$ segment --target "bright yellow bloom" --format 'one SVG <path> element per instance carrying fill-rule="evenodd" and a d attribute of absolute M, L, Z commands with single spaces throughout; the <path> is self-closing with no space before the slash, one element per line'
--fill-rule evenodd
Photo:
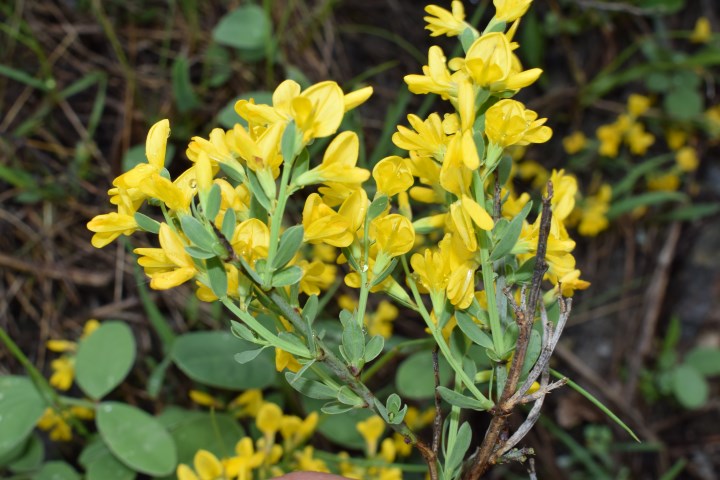
<path fill-rule="evenodd" d="M 410 114 L 407 118 L 413 130 L 398 124 L 397 132 L 393 134 L 392 140 L 394 144 L 401 148 L 414 153 L 418 156 L 423 157 L 431 157 L 438 161 L 442 161 L 446 150 L 449 139 L 439 115 L 436 113 L 431 113 L 424 122 L 417 115 Z"/>
<path fill-rule="evenodd" d="M 374 456 L 377 452 L 378 443 L 385 430 L 385 422 L 380 416 L 374 415 L 363 421 L 357 423 L 356 428 L 365 440 L 366 446 L 366 453 L 368 457 Z"/>
<path fill-rule="evenodd" d="M 690 37 L 690 41 L 696 43 L 707 43 L 711 40 L 712 36 L 712 31 L 709 19 L 703 16 L 698 18 L 694 27 L 694 29 Z"/>
<path fill-rule="evenodd" d="M 335 137 L 326 150 L 321 165 L 314 168 L 300 175 L 294 182 L 298 186 L 310 185 L 319 183 L 332 184 L 342 183 L 351 185 L 355 188 L 359 188 L 360 184 L 369 178 L 370 171 L 356 166 L 359 152 L 359 142 L 357 134 L 351 131 L 341 133 Z"/>
<path fill-rule="evenodd" d="M 415 239 L 415 232 L 411 221 L 407 218 L 398 214 L 391 214 L 376 219 L 371 222 L 371 228 L 370 235 L 375 241 L 375 245 L 381 253 L 382 252 L 391 257 L 395 257 L 406 253 L 413 247 Z"/>
<path fill-rule="evenodd" d="M 596 136 L 600 142 L 599 153 L 601 155 L 613 158 L 617 157 L 619 152 L 619 148 L 622 142 L 624 130 L 616 123 L 601 126 L 596 129 Z"/>
<path fill-rule="evenodd" d="M 320 260 L 314 260 L 311 262 L 303 259 L 294 264 L 303 270 L 303 276 L 299 285 L 300 291 L 308 295 L 319 295 L 322 290 L 327 290 L 333 283 L 336 277 L 337 266 L 325 263 Z"/>
<path fill-rule="evenodd" d="M 493 0 L 496 11 L 495 18 L 498 20 L 503 21 L 508 23 L 513 21 L 524 15 L 532 2 L 532 0 Z"/>
<path fill-rule="evenodd" d="M 534 83 L 542 73 L 541 69 L 536 68 L 523 71 L 518 59 L 512 52 L 512 47 L 506 35 L 501 32 L 491 32 L 483 35 L 472 43 L 467 52 L 464 64 L 466 71 L 476 86 L 486 88 L 492 91 L 518 90 Z"/>
<path fill-rule="evenodd" d="M 297 127 L 302 133 L 303 144 L 307 144 L 314 138 L 326 137 L 335 133 L 339 127 L 346 110 L 356 107 L 368 98 L 373 90 L 369 87 L 349 94 L 346 103 L 346 97 L 337 83 L 330 81 L 321 82 L 311 86 L 303 91 L 298 83 L 292 80 L 286 80 L 277 87 L 272 97 L 273 105 L 257 105 L 247 100 L 240 100 L 235 104 L 235 109 L 238 114 L 250 122 L 261 125 L 269 125 L 278 123 L 285 124 L 291 120 L 295 121 Z"/>
<path fill-rule="evenodd" d="M 281 421 L 280 431 L 287 444 L 285 449 L 288 451 L 301 444 L 311 436 L 317 427 L 319 416 L 317 412 L 312 412 L 303 420 L 296 416 L 290 415 L 284 415 Z"/>
<path fill-rule="evenodd" d="M 131 235 L 139 228 L 135 220 L 132 208 L 128 208 L 127 204 L 124 202 L 118 206 L 118 212 L 112 212 L 95 216 L 87 225 L 88 230 L 94 232 L 91 242 L 95 248 L 101 248 L 109 244 L 121 235 Z"/>
<path fill-rule="evenodd" d="M 263 405 L 258 412 L 256 419 L 256 424 L 258 428 L 265 436 L 270 438 L 274 436 L 276 432 L 280 429 L 281 421 L 283 413 L 279 406 L 273 403 L 269 402 Z"/>
<path fill-rule="evenodd" d="M 461 1 L 455 0 L 451 3 L 452 12 L 435 5 L 429 5 L 424 8 L 429 15 L 423 18 L 427 23 L 426 29 L 431 31 L 431 36 L 434 37 L 444 35 L 451 37 L 460 35 L 469 25 L 464 21 L 465 17 L 465 13 L 463 5 Z"/>
<path fill-rule="evenodd" d="M 223 463 L 228 478 L 242 480 L 252 480 L 253 476 L 252 471 L 261 466 L 266 458 L 266 454 L 260 451 L 256 452 L 250 437 L 244 437 L 235 445 L 235 456 L 225 460 Z"/>
<path fill-rule="evenodd" d="M 572 155 L 577 153 L 584 149 L 587 143 L 587 139 L 582 131 L 576 131 L 562 140 L 564 149 L 567 154 Z"/>
<path fill-rule="evenodd" d="M 314 193 L 307 197 L 303 212 L 304 241 L 315 244 L 323 242 L 336 247 L 347 247 L 352 243 L 355 237 L 354 233 L 349 230 L 351 226 L 350 221 L 327 206 L 318 194 Z"/>
<path fill-rule="evenodd" d="M 562 222 L 567 218 L 573 210 L 575 205 L 575 200 L 578 190 L 577 179 L 572 175 L 567 173 L 562 169 L 560 170 L 553 170 L 550 180 L 553 186 L 553 196 L 551 200 L 551 204 L 553 215 L 553 219 Z"/>
<path fill-rule="evenodd" d="M 668 146 L 671 150 L 678 150 L 684 146 L 687 142 L 688 138 L 687 132 L 677 128 L 668 128 L 665 132 L 666 141 Z"/>
<path fill-rule="evenodd" d="M 696 150 L 693 147 L 687 146 L 678 150 L 675 157 L 676 163 L 680 169 L 684 172 L 691 172 L 696 170 L 699 165 L 699 161 Z"/>
<path fill-rule="evenodd" d="M 524 107 L 522 103 L 509 99 L 504 99 L 489 108 L 486 113 L 486 133 L 490 142 L 501 147 L 506 147 L 512 145 L 527 145 L 531 143 L 543 143 L 549 140 L 552 134 L 552 130 L 544 124 L 547 119 L 537 119 L 537 113 Z"/>
<path fill-rule="evenodd" d="M 64 355 L 51 362 L 51 369 L 54 371 L 49 380 L 49 383 L 56 388 L 63 391 L 67 391 L 72 385 L 74 377 L 74 357 L 70 357 Z"/>
<path fill-rule="evenodd" d="M 219 400 L 214 397 L 208 393 L 197 390 L 192 389 L 189 393 L 189 397 L 193 403 L 206 407 L 220 409 L 224 408 L 224 404 Z"/>
<path fill-rule="evenodd" d="M 410 91 L 416 94 L 423 94 L 434 93 L 440 95 L 443 100 L 457 99 L 457 80 L 466 74 L 460 71 L 451 74 L 447 66 L 447 59 L 439 46 L 431 46 L 428 52 L 428 64 L 422 67 L 423 75 L 412 74 L 404 77 Z"/>
<path fill-rule="evenodd" d="M 150 288 L 161 290 L 169 289 L 184 283 L 194 277 L 197 271 L 193 260 L 185 250 L 185 244 L 180 236 L 165 223 L 161 223 L 159 234 L 160 248 L 138 248 L 133 251 L 140 256 L 138 263 L 145 268 L 145 272 L 151 279 Z"/>
<path fill-rule="evenodd" d="M 391 156 L 383 159 L 378 162 L 373 169 L 372 175 L 376 183 L 378 193 L 384 194 L 391 197 L 399 193 L 407 191 L 414 184 L 414 179 L 410 167 L 409 160 L 398 156 Z"/>
<path fill-rule="evenodd" d="M 231 242 L 233 249 L 236 253 L 244 258 L 252 265 L 259 259 L 267 257 L 268 253 L 270 232 L 267 225 L 261 221 L 255 218 L 251 218 L 238 224 L 235 229 Z"/>
<path fill-rule="evenodd" d="M 241 418 L 246 416 L 255 417 L 263 404 L 263 398 L 262 391 L 258 389 L 249 389 L 239 395 L 229 403 L 228 407 L 232 410 L 234 415 Z"/>
<path fill-rule="evenodd" d="M 287 369 L 290 371 L 295 373 L 299 371 L 302 367 L 293 355 L 281 349 L 276 347 L 275 350 L 275 364 L 277 372 L 281 372 Z"/>

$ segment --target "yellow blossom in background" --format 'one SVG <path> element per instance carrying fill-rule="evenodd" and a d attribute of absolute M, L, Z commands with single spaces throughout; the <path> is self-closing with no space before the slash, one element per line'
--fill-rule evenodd
<path fill-rule="evenodd" d="M 460 35 L 469 25 L 464 21 L 465 17 L 465 13 L 462 1 L 454 0 L 451 5 L 452 12 L 435 5 L 426 5 L 425 10 L 429 15 L 423 18 L 427 24 L 426 29 L 430 31 L 432 37 L 446 35 L 451 37 Z"/>
<path fill-rule="evenodd" d="M 193 403 L 206 407 L 220 409 L 224 408 L 224 403 L 214 397 L 208 393 L 193 389 L 188 393 L 189 397 Z"/>
<path fill-rule="evenodd" d="M 255 417 L 264 403 L 263 398 L 262 391 L 258 389 L 249 389 L 244 392 L 231 401 L 228 406 L 236 417 L 247 417 L 245 416 Z"/>
<path fill-rule="evenodd" d="M 655 138 L 652 134 L 646 131 L 641 123 L 634 123 L 628 130 L 626 133 L 626 140 L 630 148 L 631 153 L 638 155 L 644 155 L 647 151 L 649 147 L 653 145 Z"/>
<path fill-rule="evenodd" d="M 628 112 L 631 116 L 636 117 L 643 115 L 650 107 L 651 103 L 651 99 L 643 95 L 637 94 L 631 94 L 628 99 L 627 106 Z"/>
<path fill-rule="evenodd" d="M 79 420 L 90 420 L 94 418 L 95 414 L 94 410 L 86 407 L 77 406 L 73 406 L 60 412 L 50 407 L 46 409 L 37 424 L 38 428 L 45 431 L 49 431 L 49 438 L 53 441 L 70 441 L 72 438 L 72 429 L 70 423 L 71 418 Z"/>
<path fill-rule="evenodd" d="M 681 171 L 686 172 L 691 172 L 696 170 L 699 165 L 699 161 L 696 150 L 692 147 L 687 146 L 683 147 L 676 152 L 675 159 L 677 164 Z"/>
<path fill-rule="evenodd" d="M 267 402 L 262 405 L 258 412 L 256 419 L 256 424 L 259 430 L 267 437 L 273 437 L 280 428 L 283 413 L 279 406 L 273 403 Z"/>
<path fill-rule="evenodd" d="M 195 455 L 193 460 L 194 470 L 184 464 L 177 465 L 176 473 L 178 480 L 224 480 L 225 476 L 223 467 L 217 456 L 206 450 L 199 450 Z"/>
<path fill-rule="evenodd" d="M 385 422 L 380 416 L 374 415 L 363 421 L 357 423 L 356 428 L 357 430 L 362 436 L 365 441 L 366 449 L 366 453 L 369 457 L 373 456 L 377 453 L 378 443 L 385 430 Z"/>
<path fill-rule="evenodd" d="M 709 19 L 703 16 L 698 18 L 695 24 L 694 29 L 690 37 L 690 41 L 696 43 L 708 43 L 712 37 L 712 31 Z"/>
<path fill-rule="evenodd" d="M 596 129 L 596 134 L 597 138 L 600 142 L 599 150 L 599 154 L 605 156 L 613 158 L 617 157 L 619 152 L 619 148 L 622 142 L 624 132 L 624 128 L 617 123 L 602 125 Z"/>
<path fill-rule="evenodd" d="M 570 155 L 576 154 L 584 149 L 587 143 L 587 139 L 585 135 L 582 131 L 575 131 L 570 135 L 564 138 L 562 142 L 565 152 Z"/>
<path fill-rule="evenodd" d="M 493 0 L 493 3 L 496 9 L 495 19 L 506 22 L 512 22 L 525 14 L 532 2 L 532 0 Z"/>
<path fill-rule="evenodd" d="M 606 216 L 612 196 L 612 190 L 611 186 L 607 184 L 603 184 L 596 195 L 585 199 L 585 204 L 581 211 L 581 219 L 578 228 L 578 232 L 584 236 L 595 236 L 608 227 L 609 222 Z"/>
<path fill-rule="evenodd" d="M 78 345 L 77 343 L 69 340 L 65 340 L 51 339 L 46 342 L 47 349 L 51 351 L 65 354 L 51 362 L 51 368 L 53 372 L 48 382 L 57 389 L 65 391 L 71 387 L 74 379 L 74 373 L 75 355 Z M 100 322 L 95 319 L 90 319 L 84 325 L 80 340 L 86 339 L 100 326 Z"/>
<path fill-rule="evenodd" d="M 544 167 L 534 160 L 526 160 L 516 165 L 518 177 L 525 181 L 530 182 L 532 188 L 538 190 L 544 188 L 547 182 L 550 178 L 550 172 Z"/>
<path fill-rule="evenodd" d="M 647 189 L 653 191 L 675 191 L 679 188 L 681 181 L 678 175 L 672 172 L 661 174 L 657 174 L 652 176 L 647 179 Z"/>

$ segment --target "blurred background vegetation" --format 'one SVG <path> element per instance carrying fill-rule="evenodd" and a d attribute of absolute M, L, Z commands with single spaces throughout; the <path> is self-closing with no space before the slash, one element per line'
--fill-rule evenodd
<path fill-rule="evenodd" d="M 188 138 L 238 121 L 231 107 L 239 96 L 264 101 L 280 80 L 291 77 L 303 85 L 326 79 L 336 79 L 346 90 L 369 83 L 376 91 L 368 104 L 347 120 L 361 127 L 365 139 L 360 161 L 367 167 L 393 151 L 390 137 L 409 112 L 423 116 L 432 111 L 434 98 L 411 98 L 401 78 L 419 71 L 431 42 L 423 28 L 421 4 L 412 0 L 268 0 L 252 2 L 213 0 L 59 0 L 53 1 L 5 0 L 0 9 L 0 323 L 39 368 L 49 371 L 48 338 L 76 338 L 87 318 L 120 319 L 132 324 L 142 357 L 133 373 L 137 385 L 145 385 L 160 343 L 147 320 L 160 313 L 175 332 L 223 327 L 221 311 L 202 305 L 185 289 L 150 294 L 125 245 L 98 250 L 91 247 L 86 221 L 105 210 L 110 179 L 143 159 L 146 130 L 160 118 L 171 118 L 170 169 L 182 170 Z M 685 478 L 714 479 L 720 469 L 720 400 L 717 377 L 720 372 L 720 226 L 717 213 L 720 188 L 718 84 L 720 12 L 714 0 L 537 0 L 519 28 L 523 64 L 546 70 L 539 84 L 523 93 L 529 107 L 548 119 L 556 134 L 550 143 L 522 153 L 527 170 L 518 172 L 518 180 L 531 183 L 550 168 L 565 168 L 577 176 L 589 199 L 606 183 L 613 187 L 605 214 L 610 226 L 578 242 L 578 265 L 593 287 L 580 293 L 555 366 L 613 409 L 645 442 L 637 445 L 581 397 L 568 389 L 551 395 L 543 420 L 528 440 L 535 449 L 541 479 Z M 649 99 L 632 132 L 618 118 L 634 108 L 627 102 L 632 93 Z M 124 385 L 117 394 L 127 402 L 162 408 L 145 390 Z M 613 155 L 601 149 L 607 140 L 597 128 L 604 125 L 627 145 Z M 488 1 L 465 2 L 469 18 L 487 20 Z M 6 350 L 0 350 L 0 373 L 21 373 L 21 368 Z M 176 403 L 184 403 L 191 383 L 179 379 L 174 383 Z M 684 146 L 692 149 L 696 163 L 678 156 Z M 561 140 L 577 132 L 575 147 Z"/>

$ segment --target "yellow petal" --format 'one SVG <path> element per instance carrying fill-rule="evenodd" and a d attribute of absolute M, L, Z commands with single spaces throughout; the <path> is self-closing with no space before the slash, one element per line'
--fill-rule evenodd
<path fill-rule="evenodd" d="M 206 450 L 199 450 L 194 457 L 194 466 L 201 480 L 215 480 L 223 476 L 223 468 L 221 463 L 213 454 Z"/>
<path fill-rule="evenodd" d="M 146 144 L 146 156 L 149 163 L 158 169 L 163 168 L 165 160 L 167 139 L 168 139 L 170 132 L 169 120 L 165 119 L 153 125 L 148 133 Z"/>
<path fill-rule="evenodd" d="M 344 111 L 346 112 L 355 108 L 365 102 L 371 96 L 373 92 L 373 88 L 370 86 L 368 86 L 344 95 Z"/>
<path fill-rule="evenodd" d="M 492 230 L 493 226 L 493 222 L 492 217 L 488 214 L 486 210 L 471 198 L 466 195 L 463 195 L 462 200 L 462 207 L 467 213 L 476 225 L 480 228 L 487 231 Z"/>

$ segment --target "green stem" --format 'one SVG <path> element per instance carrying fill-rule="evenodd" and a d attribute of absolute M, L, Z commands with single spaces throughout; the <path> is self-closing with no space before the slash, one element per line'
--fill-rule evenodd
<path fill-rule="evenodd" d="M 497 356 L 503 355 L 505 351 L 504 339 L 504 335 L 501 324 L 497 305 L 493 263 L 490 259 L 489 246 L 490 239 L 488 234 L 481 232 L 480 238 L 481 271 L 483 279 L 483 283 L 486 294 L 489 320 L 493 344 Z"/>
<path fill-rule="evenodd" d="M 311 358 L 308 348 L 301 349 L 296 345 L 282 339 L 263 326 L 258 320 L 254 318 L 251 314 L 237 306 L 230 298 L 226 296 L 220 299 L 223 304 L 234 314 L 243 321 L 264 340 L 273 345 L 293 355 L 305 358 Z"/>
<path fill-rule="evenodd" d="M 419 309 L 419 311 L 441 352 L 455 373 L 467 387 L 470 392 L 482 403 L 487 410 L 494 406 L 493 402 L 483 395 L 466 373 L 455 357 L 452 355 L 439 327 L 432 319 L 429 313 L 425 307 L 416 284 L 410 273 L 406 257 L 403 254 L 402 259 L 403 267 L 405 271 L 407 280 Z"/>
<path fill-rule="evenodd" d="M 284 163 L 280 185 L 277 200 L 271 215 L 271 224 L 267 262 L 267 267 L 263 275 L 263 288 L 269 288 L 271 277 L 274 272 L 273 263 L 278 249 L 280 230 L 288 197 L 288 186 L 294 158 Z"/>

